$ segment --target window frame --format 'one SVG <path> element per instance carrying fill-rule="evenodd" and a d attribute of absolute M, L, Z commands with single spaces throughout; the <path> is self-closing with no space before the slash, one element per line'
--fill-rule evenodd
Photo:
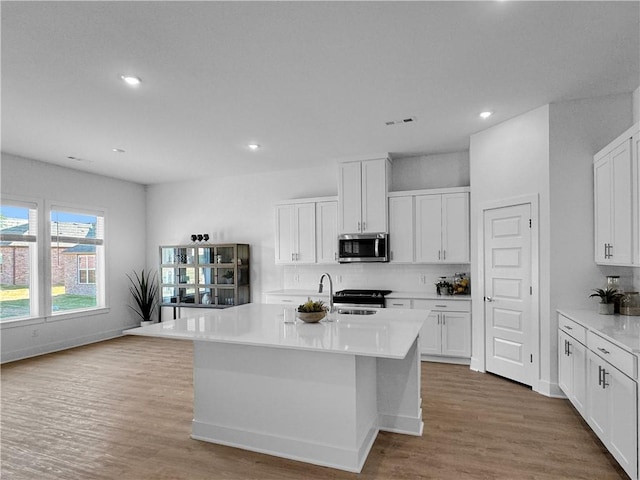
<path fill-rule="evenodd" d="M 107 282 L 106 259 L 107 213 L 106 209 L 97 207 L 93 208 L 65 202 L 45 201 L 46 234 L 47 244 L 45 261 L 47 266 L 44 286 L 48 293 L 45 297 L 46 319 L 50 321 L 69 318 L 103 310 L 108 308 L 106 301 L 106 288 Z M 51 215 L 53 211 L 100 217 L 102 222 L 103 235 L 101 239 L 86 239 L 81 243 L 95 245 L 103 248 L 100 254 L 100 248 L 96 248 L 96 280 L 99 272 L 103 272 L 101 282 L 96 281 L 96 306 L 88 308 L 68 310 L 57 313 L 53 311 L 53 300 L 51 292 L 52 282 L 51 256 L 54 235 L 51 229 L 52 224 Z M 57 239 L 74 241 L 78 239 L 71 237 L 61 237 Z"/>
<path fill-rule="evenodd" d="M 30 288 L 30 301 L 35 303 L 37 309 L 30 308 L 32 314 L 28 317 L 23 317 L 0 320 L 0 330 L 7 328 L 26 326 L 105 314 L 110 311 L 108 289 L 110 278 L 107 259 L 108 245 L 108 209 L 102 207 L 81 205 L 72 203 L 3 193 L 0 197 L 0 203 L 13 206 L 36 206 L 37 232 L 36 254 L 31 257 Z M 96 289 L 97 307 L 70 310 L 55 314 L 52 310 L 52 291 L 51 252 L 52 248 L 51 233 L 51 210 L 98 216 L 102 216 L 103 236 L 102 242 L 103 252 L 100 259 L 100 267 L 103 273 L 102 286 Z"/>
<path fill-rule="evenodd" d="M 40 294 L 44 270 L 44 266 L 41 261 L 43 249 L 42 232 L 43 227 L 41 218 L 42 206 L 42 200 L 35 198 L 12 195 L 2 195 L 0 198 L 0 204 L 10 206 L 24 208 L 35 211 L 35 232 L 31 232 L 28 236 L 21 236 L 20 240 L 35 244 L 33 248 L 29 252 L 29 316 L 9 318 L 4 320 L 0 319 L 0 324 L 5 325 L 9 324 L 22 323 L 43 318 L 43 302 Z"/>

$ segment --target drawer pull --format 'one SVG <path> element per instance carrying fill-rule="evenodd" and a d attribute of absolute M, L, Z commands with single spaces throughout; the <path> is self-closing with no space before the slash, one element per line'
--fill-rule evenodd
<path fill-rule="evenodd" d="M 607 350 L 601 347 L 597 347 L 601 352 L 605 354 L 608 354 L 611 353 Z"/>
<path fill-rule="evenodd" d="M 292 303 L 292 300 L 288 299 L 282 299 L 282 301 L 281 299 L 282 303 Z"/>
<path fill-rule="evenodd" d="M 564 327 L 569 330 L 572 330 L 572 327 L 568 325 L 565 325 Z"/>
<path fill-rule="evenodd" d="M 400 303 L 392 303 L 392 306 L 404 306 L 404 304 Z"/>
<path fill-rule="evenodd" d="M 435 307 L 443 308 L 447 308 L 447 305 L 440 305 L 436 304 Z"/>

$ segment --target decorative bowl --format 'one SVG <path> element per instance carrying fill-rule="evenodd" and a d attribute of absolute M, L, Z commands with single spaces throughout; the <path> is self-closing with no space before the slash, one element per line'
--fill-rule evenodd
<path fill-rule="evenodd" d="M 297 317 L 301 320 L 306 323 L 317 323 L 325 317 L 326 313 L 324 310 L 320 312 L 297 312 Z"/>

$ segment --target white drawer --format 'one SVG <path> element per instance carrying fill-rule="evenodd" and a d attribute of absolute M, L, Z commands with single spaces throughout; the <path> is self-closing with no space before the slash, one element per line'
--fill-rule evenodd
<path fill-rule="evenodd" d="M 436 311 L 446 311 L 467 312 L 471 312 L 471 302 L 468 300 L 457 301 L 451 300 L 435 300 L 413 299 L 413 309 L 424 309 Z"/>
<path fill-rule="evenodd" d="M 591 331 L 587 332 L 587 347 L 596 354 L 633 379 L 637 379 L 637 359 L 635 355 L 621 348 Z"/>
<path fill-rule="evenodd" d="M 574 321 L 563 315 L 558 315 L 558 327 L 566 333 L 582 344 L 586 345 L 586 335 L 587 331 L 586 328 Z"/>
<path fill-rule="evenodd" d="M 411 307 L 411 299 L 387 299 L 385 303 L 386 308 L 397 308 L 410 309 Z"/>
<path fill-rule="evenodd" d="M 264 303 L 271 304 L 277 304 L 290 305 L 297 306 L 306 302 L 309 297 L 303 296 L 295 296 L 273 295 L 266 295 L 266 302 Z M 312 300 L 317 300 L 316 298 Z"/>

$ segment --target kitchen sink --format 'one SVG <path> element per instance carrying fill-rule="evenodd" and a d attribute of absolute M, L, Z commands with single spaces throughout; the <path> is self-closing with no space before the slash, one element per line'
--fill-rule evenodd
<path fill-rule="evenodd" d="M 377 313 L 376 310 L 360 309 L 356 309 L 338 308 L 337 311 L 338 314 L 344 314 L 365 315 L 371 315 Z"/>

